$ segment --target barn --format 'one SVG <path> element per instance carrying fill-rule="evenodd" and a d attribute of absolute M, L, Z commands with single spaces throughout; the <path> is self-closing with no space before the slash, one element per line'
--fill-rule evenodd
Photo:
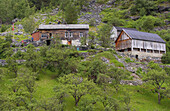
<path fill-rule="evenodd" d="M 166 53 L 166 44 L 165 42 L 159 35 L 151 33 L 142 32 L 133 30 L 123 29 L 116 40 L 115 43 L 116 44 L 115 47 L 118 52 L 123 52 L 125 54 L 129 54 L 135 56 L 137 58 L 154 57 L 162 57 L 162 55 Z"/>

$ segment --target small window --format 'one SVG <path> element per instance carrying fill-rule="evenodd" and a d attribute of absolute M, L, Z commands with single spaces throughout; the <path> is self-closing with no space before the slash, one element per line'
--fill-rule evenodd
<path fill-rule="evenodd" d="M 65 38 L 68 38 L 68 32 L 65 32 Z"/>
<path fill-rule="evenodd" d="M 83 37 L 83 33 L 81 31 L 79 36 L 82 37 Z"/>
<path fill-rule="evenodd" d="M 42 34 L 41 37 L 48 37 L 48 35 L 46 34 Z"/>
<path fill-rule="evenodd" d="M 70 32 L 70 36 L 72 39 L 73 35 L 73 32 Z"/>

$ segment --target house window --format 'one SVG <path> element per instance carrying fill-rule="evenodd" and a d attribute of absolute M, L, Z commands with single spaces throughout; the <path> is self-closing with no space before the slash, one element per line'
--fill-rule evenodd
<path fill-rule="evenodd" d="M 65 38 L 68 38 L 68 32 L 65 32 Z"/>
<path fill-rule="evenodd" d="M 79 37 L 83 37 L 83 33 L 81 31 Z"/>
<path fill-rule="evenodd" d="M 48 37 L 48 35 L 46 34 L 42 34 L 41 37 Z"/>
<path fill-rule="evenodd" d="M 70 32 L 70 36 L 72 39 L 73 35 L 73 32 Z"/>

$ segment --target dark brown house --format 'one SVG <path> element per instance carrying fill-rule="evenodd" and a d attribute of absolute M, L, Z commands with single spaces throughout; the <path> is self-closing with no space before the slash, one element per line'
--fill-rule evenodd
<path fill-rule="evenodd" d="M 79 46 L 81 45 L 81 38 L 89 36 L 88 35 L 89 29 L 89 25 L 87 24 L 58 24 L 56 25 L 40 25 L 39 28 L 38 27 L 40 41 L 45 41 L 45 40 L 47 41 L 51 39 L 52 38 L 57 37 L 61 38 L 62 42 L 62 44 L 68 45 Z"/>

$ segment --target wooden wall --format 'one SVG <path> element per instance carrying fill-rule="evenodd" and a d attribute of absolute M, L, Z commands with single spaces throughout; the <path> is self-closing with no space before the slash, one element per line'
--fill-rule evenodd
<path fill-rule="evenodd" d="M 80 30 L 73 29 L 75 30 L 71 29 L 73 30 L 67 30 L 62 29 L 58 30 L 39 30 L 40 32 L 40 36 L 41 38 L 41 34 L 46 33 L 48 34 L 48 37 L 51 32 L 52 34 L 52 36 L 55 37 L 59 37 L 63 40 L 66 39 L 65 36 L 65 32 L 72 32 L 73 34 L 73 38 L 72 36 L 71 40 L 75 40 L 81 38 L 79 36 L 81 31 L 82 34 L 83 32 L 83 37 L 87 37 L 88 35 L 88 31 L 90 30 L 86 30 L 82 29 L 84 30 L 78 29 Z"/>

